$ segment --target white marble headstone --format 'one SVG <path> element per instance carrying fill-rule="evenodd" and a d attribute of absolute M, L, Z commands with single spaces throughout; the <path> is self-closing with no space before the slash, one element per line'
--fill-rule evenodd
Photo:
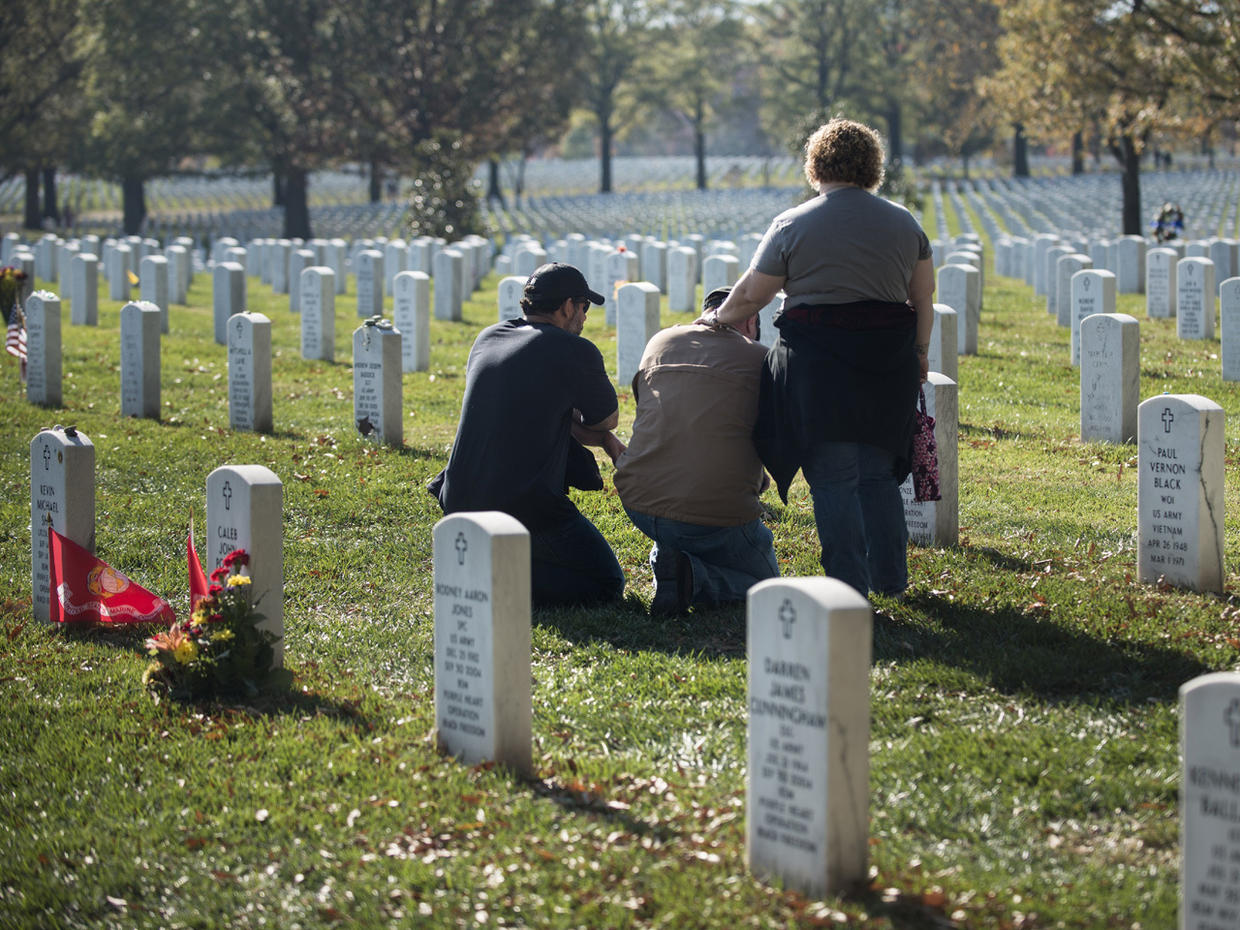
<path fill-rule="evenodd" d="M 641 358 L 648 341 L 659 329 L 660 292 L 656 286 L 649 282 L 635 282 L 621 286 L 618 293 L 617 312 L 617 382 L 623 389 L 629 385 L 638 370 Z"/>
<path fill-rule="evenodd" d="M 1215 309 L 1215 271 L 1213 263 L 1204 258 L 1184 258 L 1177 263 L 1177 334 L 1179 338 L 1208 340 L 1213 338 Z"/>
<path fill-rule="evenodd" d="M 703 298 L 716 288 L 734 285 L 738 279 L 741 272 L 739 260 L 736 256 L 715 254 L 709 256 L 703 260 L 702 288 Z"/>
<path fill-rule="evenodd" d="M 1173 586 L 1221 594 L 1223 590 L 1224 464 L 1224 413 L 1221 405 L 1195 394 L 1164 394 L 1147 399 L 1138 407 L 1138 578 L 1143 583 L 1155 583 L 1162 577 Z"/>
<path fill-rule="evenodd" d="M 383 285 L 383 273 L 384 257 L 382 252 L 377 249 L 362 249 L 355 257 L 355 273 L 357 293 L 357 316 L 363 318 L 382 315 L 384 294 Z"/>
<path fill-rule="evenodd" d="M 1137 428 L 1137 408 L 1140 397 L 1139 376 L 1140 349 L 1138 320 L 1126 314 L 1098 313 L 1086 317 L 1080 324 L 1080 425 L 1082 441 L 1097 441 L 1119 444 L 1135 441 Z"/>
<path fill-rule="evenodd" d="M 977 355 L 980 317 L 980 273 L 970 265 L 945 265 L 938 270 L 938 300 L 957 311 L 957 349 L 959 355 Z"/>
<path fill-rule="evenodd" d="M 1146 285 L 1145 289 L 1147 316 L 1153 319 L 1164 319 L 1176 316 L 1176 272 L 1178 257 L 1176 250 L 1169 248 L 1155 248 L 1148 251 L 1146 257 Z"/>
<path fill-rule="evenodd" d="M 1096 313 L 1114 314 L 1116 305 L 1116 279 L 1114 274 L 1107 270 L 1087 269 L 1074 273 L 1070 287 L 1072 314 L 1072 323 L 1070 333 L 1070 363 L 1075 366 L 1080 364 L 1080 325 L 1085 318 Z"/>
<path fill-rule="evenodd" d="M 930 371 L 941 373 L 953 381 L 958 380 L 958 329 L 959 315 L 955 309 L 943 303 L 934 303 L 935 320 L 930 339 L 928 355 L 928 366 Z"/>
<path fill-rule="evenodd" d="M 498 291 L 498 321 L 503 322 L 509 319 L 521 319 L 524 315 L 520 304 L 527 278 L 517 275 L 509 275 L 500 280 Z"/>
<path fill-rule="evenodd" d="M 27 372 L 26 395 L 29 403 L 58 408 L 62 403 L 62 338 L 61 301 L 54 293 L 36 290 L 25 302 L 27 346 Z"/>
<path fill-rule="evenodd" d="M 437 252 L 432 261 L 434 268 L 433 308 L 435 319 L 449 321 L 460 321 L 463 317 L 463 294 L 461 284 L 464 265 L 464 256 L 459 250 L 445 248 Z"/>
<path fill-rule="evenodd" d="M 1060 257 L 1056 267 L 1055 309 L 1054 311 L 1058 325 L 1066 328 L 1071 327 L 1073 319 L 1072 290 L 1072 278 L 1078 271 L 1092 269 L 1092 260 L 1084 253 L 1069 253 Z M 1048 302 L 1051 299 L 1048 293 Z"/>
<path fill-rule="evenodd" d="M 72 259 L 72 269 L 71 273 L 72 289 L 70 322 L 74 325 L 98 326 L 98 257 L 89 253 L 80 253 Z"/>
<path fill-rule="evenodd" d="M 1221 357 L 1222 379 L 1226 381 L 1240 381 L 1240 277 L 1234 277 L 1222 282 L 1219 289 Z"/>
<path fill-rule="evenodd" d="M 284 654 L 283 629 L 283 579 L 282 482 L 272 471 L 262 465 L 237 465 L 216 467 L 207 477 L 207 560 L 205 568 L 208 573 L 221 565 L 225 557 L 235 549 L 244 549 L 250 557 L 248 572 L 251 579 L 252 602 L 265 618 L 258 626 L 280 638 L 273 644 L 275 668 L 282 667 Z"/>
<path fill-rule="evenodd" d="M 941 500 L 920 502 L 915 500 L 912 475 L 908 477 L 900 488 L 904 506 L 905 520 L 910 539 L 919 544 L 931 546 L 955 546 L 958 541 L 959 511 L 958 464 L 958 386 L 950 377 L 932 370 L 923 388 L 926 399 L 927 414 L 935 420 L 934 432 L 936 440 Z"/>
<path fill-rule="evenodd" d="M 749 589 L 747 606 L 748 706 L 749 713 L 746 828 L 747 862 L 752 871 L 812 898 L 823 898 L 864 880 L 867 873 L 869 793 L 869 678 L 873 618 L 868 600 L 840 580 L 820 577 L 766 580 Z"/>
<path fill-rule="evenodd" d="M 121 367 L 121 415 L 158 419 L 160 415 L 160 383 L 161 369 L 160 340 L 161 313 L 158 307 L 145 302 L 135 302 L 124 305 L 120 315 Z"/>
<path fill-rule="evenodd" d="M 313 266 L 302 270 L 299 283 L 301 307 L 300 345 L 302 358 L 329 361 L 334 360 L 335 325 L 335 299 L 336 295 L 335 274 L 331 268 L 324 266 Z"/>
<path fill-rule="evenodd" d="M 393 286 L 394 312 L 394 325 L 401 334 L 402 370 L 408 372 L 426 371 L 429 367 L 430 353 L 430 277 L 421 271 L 401 271 L 395 275 Z"/>
<path fill-rule="evenodd" d="M 490 760 L 527 775 L 532 772 L 531 715 L 531 578 L 529 534 L 517 519 L 499 512 L 454 513 L 436 523 L 433 533 L 435 600 L 434 643 L 435 669 L 435 716 L 439 746 L 469 765 Z"/>
<path fill-rule="evenodd" d="M 1126 235 L 1119 239 L 1117 245 L 1117 291 L 1122 294 L 1140 294 L 1145 286 L 1146 268 L 1146 254 L 1147 242 L 1139 235 Z"/>
<path fill-rule="evenodd" d="M 604 287 L 600 290 L 605 299 L 604 308 L 605 321 L 608 326 L 615 326 L 617 322 L 618 289 L 628 283 L 636 282 L 638 275 L 639 258 L 631 251 L 618 249 L 606 255 Z"/>
<path fill-rule="evenodd" d="M 161 333 L 169 333 L 169 312 L 170 300 L 168 282 L 168 259 L 162 255 L 148 255 L 141 259 L 139 278 L 140 299 L 158 307 L 161 312 Z"/>
<path fill-rule="evenodd" d="M 1229 671 L 1201 675 L 1180 688 L 1180 735 L 1182 774 L 1180 798 L 1180 903 L 1179 930 L 1223 930 L 1240 926 L 1240 674 Z"/>
<path fill-rule="evenodd" d="M 696 310 L 697 260 L 695 249 L 687 246 L 679 246 L 669 249 L 667 259 L 667 287 L 669 311 L 675 313 L 687 312 Z"/>
<path fill-rule="evenodd" d="M 234 314 L 242 312 L 246 309 L 246 283 L 244 269 L 236 262 L 225 262 L 216 265 L 212 273 L 214 339 L 218 345 L 227 345 L 227 324 L 230 317 Z"/>
<path fill-rule="evenodd" d="M 401 334 L 387 320 L 371 318 L 353 332 L 354 425 L 360 434 L 373 441 L 399 447 L 403 441 Z"/>
<path fill-rule="evenodd" d="M 50 568 L 47 530 L 49 526 L 93 553 L 95 548 L 95 449 L 89 438 L 72 427 L 57 427 L 40 431 L 30 444 L 31 503 L 31 574 L 33 613 L 37 621 L 50 622 Z"/>
<path fill-rule="evenodd" d="M 228 373 L 230 429 L 269 433 L 273 427 L 272 401 L 271 321 L 261 313 L 242 312 L 231 317 L 228 322 Z"/>

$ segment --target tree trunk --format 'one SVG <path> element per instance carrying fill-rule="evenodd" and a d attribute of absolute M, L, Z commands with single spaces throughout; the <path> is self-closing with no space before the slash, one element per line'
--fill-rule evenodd
<path fill-rule="evenodd" d="M 514 202 L 516 208 L 520 208 L 525 186 L 525 176 L 528 153 L 523 152 L 519 161 L 514 189 Z"/>
<path fill-rule="evenodd" d="M 1127 134 L 1121 138 L 1120 158 L 1122 166 L 1122 230 L 1124 235 L 1142 235 L 1140 192 L 1140 161 L 1135 142 L 1131 135 Z"/>
<path fill-rule="evenodd" d="M 696 163 L 696 185 L 698 190 L 708 190 L 708 181 L 706 167 L 706 135 L 699 122 L 694 129 L 694 147 Z"/>
<path fill-rule="evenodd" d="M 1084 159 L 1085 149 L 1083 136 L 1083 132 L 1079 130 L 1072 135 L 1072 164 L 1071 173 L 1075 176 L 1084 173 Z"/>
<path fill-rule="evenodd" d="M 127 176 L 122 179 L 123 211 L 123 230 L 128 235 L 137 235 L 141 233 L 142 225 L 146 215 L 144 192 L 144 178 Z"/>
<path fill-rule="evenodd" d="M 28 229 L 40 229 L 42 218 L 40 208 L 39 181 L 39 173 L 37 169 L 26 169 L 25 174 L 25 205 L 24 226 Z"/>
<path fill-rule="evenodd" d="M 43 216 L 52 218 L 58 225 L 60 221 L 60 215 L 56 185 L 56 167 L 44 167 L 42 175 L 43 187 Z"/>
<path fill-rule="evenodd" d="M 381 186 L 382 178 L 382 169 L 380 164 L 373 159 L 370 163 L 369 192 L 369 199 L 370 203 L 379 203 L 382 198 Z"/>
<path fill-rule="evenodd" d="M 1013 142 L 1013 177 L 1026 178 L 1030 176 L 1028 157 L 1028 145 L 1022 124 L 1016 123 L 1014 127 Z"/>
<path fill-rule="evenodd" d="M 285 177 L 282 171 L 277 168 L 273 168 L 272 179 L 273 184 L 272 191 L 272 203 L 273 207 L 283 207 L 286 201 L 285 192 Z"/>
<path fill-rule="evenodd" d="M 902 142 L 902 113 L 899 101 L 894 99 L 889 102 L 886 117 L 888 133 L 888 162 L 893 163 L 901 162 L 903 157 Z"/>
<path fill-rule="evenodd" d="M 306 171 L 298 167 L 290 167 L 285 176 L 284 237 L 289 238 L 299 238 L 306 240 L 312 238 L 308 208 L 307 194 L 308 180 Z"/>
<path fill-rule="evenodd" d="M 507 209 L 503 194 L 500 173 L 500 164 L 498 158 L 492 156 L 488 161 L 488 187 L 486 195 L 487 204 L 497 201 L 502 209 Z"/>
<path fill-rule="evenodd" d="M 610 123 L 610 113 L 604 118 L 600 118 L 600 193 L 612 193 L 611 153 L 612 143 L 612 127 Z"/>

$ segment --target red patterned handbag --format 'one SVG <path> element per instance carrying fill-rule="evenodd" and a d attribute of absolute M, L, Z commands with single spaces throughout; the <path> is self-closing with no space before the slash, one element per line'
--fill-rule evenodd
<path fill-rule="evenodd" d="M 919 405 L 915 413 L 915 425 L 912 450 L 911 470 L 914 490 L 914 499 L 918 502 L 937 501 L 941 499 L 937 453 L 937 445 L 934 432 L 935 419 L 927 414 L 923 385 L 919 389 Z"/>

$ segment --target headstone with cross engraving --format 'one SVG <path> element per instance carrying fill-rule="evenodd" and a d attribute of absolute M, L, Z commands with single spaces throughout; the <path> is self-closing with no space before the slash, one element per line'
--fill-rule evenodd
<path fill-rule="evenodd" d="M 401 335 L 390 322 L 381 318 L 373 318 L 366 321 L 353 332 L 354 423 L 362 437 L 399 447 L 403 441 Z"/>
<path fill-rule="evenodd" d="M 659 329 L 659 315 L 660 295 L 657 287 L 649 282 L 634 282 L 620 286 L 617 302 L 617 381 L 623 387 L 630 385 L 638 369 L 642 355 L 649 340 Z"/>
<path fill-rule="evenodd" d="M 1072 365 L 1080 365 L 1080 326 L 1085 318 L 1096 313 L 1115 314 L 1117 288 L 1115 275 L 1108 270 L 1086 269 L 1073 274 L 1070 285 L 1071 303 L 1070 360 Z"/>
<path fill-rule="evenodd" d="M 1080 322 L 1080 423 L 1082 441 L 1097 441 L 1120 444 L 1134 441 L 1136 437 L 1139 390 L 1139 322 L 1127 314 L 1099 313 L 1089 316 Z"/>
<path fill-rule="evenodd" d="M 1177 263 L 1177 334 L 1180 339 L 1193 339 L 1208 340 L 1214 337 L 1215 298 L 1216 294 L 1214 264 L 1206 258 L 1184 258 Z"/>
<path fill-rule="evenodd" d="M 265 618 L 259 626 L 280 638 L 274 645 L 275 668 L 283 665 L 283 585 L 282 482 L 272 471 L 260 464 L 216 467 L 208 476 L 206 483 L 207 507 L 207 573 L 221 565 L 225 556 L 235 549 L 244 549 L 251 557 L 248 568 L 252 583 L 252 601 Z"/>
<path fill-rule="evenodd" d="M 1224 413 L 1222 407 L 1203 396 L 1190 394 L 1164 394 L 1147 399 L 1138 407 L 1138 579 L 1149 584 L 1163 579 L 1174 586 L 1222 594 L 1223 587 L 1224 463 Z"/>
<path fill-rule="evenodd" d="M 668 308 L 670 312 L 677 313 L 696 310 L 697 258 L 695 250 L 687 246 L 678 246 L 669 249 L 667 256 L 667 280 Z"/>
<path fill-rule="evenodd" d="M 907 477 L 900 489 L 904 507 L 904 516 L 910 539 L 919 544 L 933 546 L 955 546 L 958 541 L 958 388 L 956 383 L 946 375 L 932 370 L 923 388 L 926 400 L 926 413 L 935 420 L 934 433 L 936 442 L 941 500 L 919 502 L 915 500 L 912 475 Z"/>
<path fill-rule="evenodd" d="M 1182 775 L 1180 803 L 1180 930 L 1218 930 L 1240 926 L 1240 674 L 1228 671 L 1201 675 L 1180 688 L 1180 725 L 1182 754 Z"/>
<path fill-rule="evenodd" d="M 1073 322 L 1072 279 L 1078 271 L 1092 269 L 1092 260 L 1084 253 L 1069 253 L 1059 257 L 1056 269 L 1055 307 L 1057 324 L 1068 329 Z"/>
<path fill-rule="evenodd" d="M 228 324 L 228 373 L 230 429 L 269 433 L 272 429 L 272 390 L 271 321 L 261 313 L 242 312 L 231 317 Z"/>
<path fill-rule="evenodd" d="M 498 290 L 498 321 L 503 322 L 509 319 L 521 319 L 524 314 L 520 303 L 523 295 L 526 278 L 518 275 L 510 275 L 501 279 Z"/>
<path fill-rule="evenodd" d="M 61 301 L 55 294 L 45 291 L 36 291 L 26 300 L 27 368 L 26 396 L 29 403 L 58 408 L 62 402 L 62 372 Z"/>
<path fill-rule="evenodd" d="M 393 282 L 394 324 L 401 334 L 402 370 L 408 372 L 426 371 L 429 367 L 430 353 L 430 277 L 421 271 L 401 271 L 395 275 Z"/>
<path fill-rule="evenodd" d="M 746 831 L 748 865 L 757 874 L 778 879 L 784 887 L 817 899 L 835 893 L 866 879 L 868 836 L 869 682 L 872 617 L 869 602 L 841 580 L 820 578 L 771 579 L 753 586 L 748 592 L 749 732 Z"/>
<path fill-rule="evenodd" d="M 161 314 L 159 308 L 145 302 L 131 302 L 122 308 L 120 316 L 121 366 L 121 415 L 158 419 L 160 415 L 160 377 L 161 373 L 160 330 Z"/>
<path fill-rule="evenodd" d="M 299 284 L 301 307 L 300 344 L 302 359 L 334 361 L 336 276 L 334 271 L 326 266 L 313 266 L 302 270 Z"/>
<path fill-rule="evenodd" d="M 230 317 L 246 309 L 246 280 L 242 266 L 234 262 L 225 262 L 216 265 L 212 273 L 214 338 L 219 345 L 227 345 L 227 324 Z"/>
<path fill-rule="evenodd" d="M 435 602 L 434 641 L 435 669 L 435 715 L 439 745 L 468 764 L 492 760 L 525 775 L 532 771 L 531 726 L 531 583 L 529 534 L 517 519 L 499 512 L 456 513 L 439 520 L 433 531 Z"/>
<path fill-rule="evenodd" d="M 50 576 L 48 526 L 93 553 L 95 544 L 95 461 L 94 446 L 86 435 L 73 428 L 56 427 L 39 431 L 30 444 L 31 504 L 31 587 L 33 614 L 37 621 L 50 622 Z"/>

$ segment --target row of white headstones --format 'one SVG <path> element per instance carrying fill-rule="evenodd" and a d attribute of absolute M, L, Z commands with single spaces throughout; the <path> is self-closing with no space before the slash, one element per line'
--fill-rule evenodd
<path fill-rule="evenodd" d="M 869 694 L 872 613 L 867 599 L 834 578 L 770 579 L 748 592 L 748 722 L 747 855 L 752 870 L 814 897 L 844 891 L 867 874 Z M 435 717 L 439 746 L 467 764 L 493 760 L 523 774 L 532 774 L 529 535 L 521 524 L 506 514 L 491 512 L 448 515 L 433 530 Z M 1182 689 L 1183 767 L 1182 831 L 1183 927 L 1235 926 L 1240 830 L 1240 674 L 1222 673 L 1197 678 Z M 207 565 L 214 568 L 236 547 L 249 551 L 253 591 L 262 598 L 266 629 L 283 637 L 282 483 L 263 465 L 221 466 L 207 476 Z M 49 525 L 90 549 L 94 542 L 94 446 L 81 432 L 58 427 L 40 432 L 31 443 L 32 515 L 32 585 L 36 618 L 48 620 L 49 575 L 45 530 Z M 1221 413 L 1207 415 L 1180 396 L 1143 403 L 1142 419 L 1158 437 L 1170 436 L 1179 419 L 1203 419 L 1221 439 Z M 1142 473 L 1182 476 L 1190 450 L 1172 441 L 1141 446 Z"/>

